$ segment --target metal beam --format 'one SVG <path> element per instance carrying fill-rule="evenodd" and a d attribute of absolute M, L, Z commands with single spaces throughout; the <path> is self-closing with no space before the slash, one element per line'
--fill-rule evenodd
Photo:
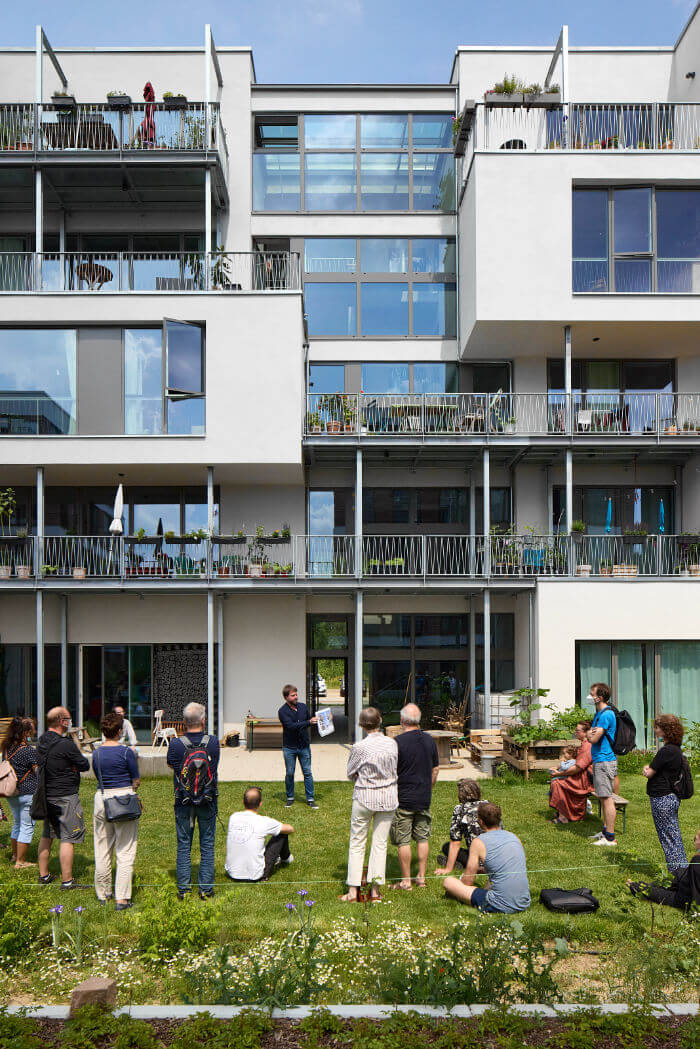
<path fill-rule="evenodd" d="M 484 546 L 484 572 L 486 576 L 490 575 L 490 543 L 489 539 L 490 531 L 490 457 L 488 447 L 484 447 L 482 455 L 483 526 Z"/>
<path fill-rule="evenodd" d="M 474 721 L 476 686 L 476 614 L 474 596 L 471 596 L 469 602 L 469 683 L 470 709 L 472 718 L 471 725 L 476 728 Z"/>
<path fill-rule="evenodd" d="M 219 732 L 223 727 L 224 688 L 224 595 L 219 595 L 217 603 L 217 685 L 219 701 Z"/>
<path fill-rule="evenodd" d="M 354 705 L 353 718 L 354 722 L 353 737 L 355 742 L 362 739 L 362 731 L 359 725 L 359 716 L 362 709 L 363 699 L 363 591 L 358 589 L 355 594 L 355 633 L 354 656 Z"/>
<path fill-rule="evenodd" d="M 223 78 L 217 52 L 210 24 L 205 25 L 205 51 L 207 51 L 215 70 L 217 82 L 219 88 L 223 88 Z"/>
<path fill-rule="evenodd" d="M 42 466 L 37 466 L 36 471 L 36 515 L 37 519 L 36 526 L 36 531 L 39 547 L 38 554 L 39 562 L 41 563 L 43 556 L 44 518 L 44 470 Z"/>
<path fill-rule="evenodd" d="M 529 591 L 528 596 L 528 676 L 529 688 L 534 688 L 534 591 Z"/>
<path fill-rule="evenodd" d="M 566 426 L 568 434 L 573 432 L 573 407 L 571 402 L 572 386 L 572 354 L 571 327 L 567 324 L 564 329 L 565 375 L 565 395 L 566 401 L 565 410 Z"/>
<path fill-rule="evenodd" d="M 39 106 L 43 100 L 43 52 L 46 52 L 61 82 L 63 90 L 67 92 L 68 80 L 48 39 L 42 26 L 36 25 L 36 61 L 37 69 L 35 74 L 36 102 Z"/>
<path fill-rule="evenodd" d="M 357 448 L 355 459 L 355 533 L 356 537 L 355 546 L 355 575 L 359 580 L 362 575 L 363 522 L 363 457 L 362 448 Z"/>
<path fill-rule="evenodd" d="M 61 663 L 60 667 L 61 675 L 61 706 L 68 707 L 68 594 L 61 594 Z"/>
<path fill-rule="evenodd" d="M 567 532 L 570 532 L 573 518 L 573 453 L 571 448 L 566 448 L 566 524 Z"/>
<path fill-rule="evenodd" d="M 210 537 L 214 535 L 215 523 L 214 500 L 214 468 L 208 465 L 207 470 L 207 530 Z"/>
<path fill-rule="evenodd" d="M 215 696 L 214 686 L 215 682 L 214 609 L 214 592 L 210 589 L 207 593 L 207 732 L 210 736 L 215 734 L 214 704 Z"/>
<path fill-rule="evenodd" d="M 44 731 L 45 723 L 44 671 L 43 591 L 37 588 L 36 595 L 36 705 L 37 727 L 38 735 Z"/>
<path fill-rule="evenodd" d="M 491 728 L 491 670 L 490 666 L 491 652 L 491 625 L 490 592 L 487 586 L 484 590 L 483 601 L 484 635 L 484 723 L 483 728 Z"/>
<path fill-rule="evenodd" d="M 210 287 L 210 261 L 212 246 L 212 205 L 211 182 L 211 171 L 209 167 L 205 169 L 204 192 L 204 211 L 205 243 L 204 247 L 205 253 L 205 264 L 206 274 L 205 287 L 208 291 Z"/>

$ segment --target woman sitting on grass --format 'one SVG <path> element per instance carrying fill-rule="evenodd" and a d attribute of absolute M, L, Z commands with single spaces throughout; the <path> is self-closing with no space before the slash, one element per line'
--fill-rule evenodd
<path fill-rule="evenodd" d="M 653 903 L 674 907 L 683 910 L 688 910 L 692 903 L 700 907 L 700 828 L 696 833 L 694 839 L 695 854 L 691 859 L 689 865 L 675 874 L 669 887 L 665 887 L 655 883 L 633 882 L 628 878 L 626 882 L 632 894 Z"/>
<path fill-rule="evenodd" d="M 464 778 L 457 782 L 458 804 L 453 811 L 449 831 L 450 841 L 443 844 L 438 861 L 445 864 L 435 870 L 435 875 L 446 875 L 451 873 L 457 863 L 464 869 L 467 865 L 470 845 L 473 839 L 481 834 L 482 830 L 477 817 L 477 809 L 482 799 L 479 785 L 476 780 Z M 461 846 L 464 839 L 464 847 Z"/>

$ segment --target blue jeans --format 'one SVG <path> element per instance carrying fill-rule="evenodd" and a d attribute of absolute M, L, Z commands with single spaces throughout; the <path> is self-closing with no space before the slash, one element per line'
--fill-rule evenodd
<path fill-rule="evenodd" d="M 298 749 L 283 747 L 286 774 L 285 779 L 286 796 L 288 800 L 293 800 L 295 795 L 294 777 L 297 757 L 303 774 L 306 798 L 307 802 L 314 802 L 314 783 L 311 768 L 311 751 L 309 746 Z"/>
<path fill-rule="evenodd" d="M 13 817 L 13 826 L 11 832 L 11 839 L 23 844 L 31 843 L 34 830 L 34 822 L 31 818 L 30 811 L 34 795 L 26 794 L 7 798 Z"/>
<path fill-rule="evenodd" d="M 177 840 L 176 872 L 178 892 L 183 893 L 191 890 L 191 853 L 195 822 L 199 828 L 200 862 L 198 880 L 199 891 L 203 893 L 213 892 L 214 880 L 214 850 L 217 810 L 217 803 L 215 801 L 197 806 L 175 804 L 174 808 Z"/>

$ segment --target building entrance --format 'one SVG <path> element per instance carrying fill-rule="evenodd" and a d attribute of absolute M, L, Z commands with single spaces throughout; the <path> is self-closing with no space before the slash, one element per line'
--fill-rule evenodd
<path fill-rule="evenodd" d="M 335 734 L 326 738 L 332 742 L 345 742 L 349 740 L 354 722 L 351 716 L 353 689 L 352 690 L 350 639 L 352 635 L 350 617 L 342 616 L 335 617 L 310 615 L 307 621 L 307 695 L 311 712 L 315 713 L 319 708 L 331 707 L 335 725 Z"/>

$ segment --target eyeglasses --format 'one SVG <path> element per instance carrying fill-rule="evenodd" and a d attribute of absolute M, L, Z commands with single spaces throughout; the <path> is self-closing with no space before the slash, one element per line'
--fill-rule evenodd
<path fill-rule="evenodd" d="M 66 717 L 61 717 L 59 720 L 62 722 L 70 722 L 71 720 L 70 716 Z"/>

